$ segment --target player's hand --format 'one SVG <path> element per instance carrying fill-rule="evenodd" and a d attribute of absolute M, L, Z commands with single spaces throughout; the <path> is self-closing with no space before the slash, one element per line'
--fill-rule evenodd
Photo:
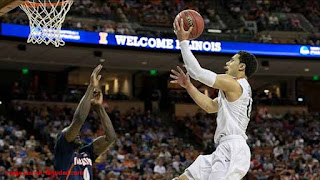
<path fill-rule="evenodd" d="M 174 30 L 175 35 L 176 33 L 177 38 L 179 41 L 188 40 L 189 36 L 192 31 L 193 27 L 190 27 L 188 31 L 185 31 L 183 27 L 184 27 L 184 23 L 182 18 L 175 20 L 173 24 Z"/>
<path fill-rule="evenodd" d="M 179 84 L 181 87 L 186 88 L 190 85 L 191 85 L 191 83 L 190 78 L 188 73 L 185 74 L 183 70 L 178 66 L 177 67 L 178 71 L 172 69 L 171 72 L 172 73 L 174 74 L 170 74 L 170 76 L 173 80 L 170 81 L 170 83 L 177 84 Z"/>
<path fill-rule="evenodd" d="M 101 89 L 97 88 L 94 88 L 93 94 L 93 98 L 91 100 L 91 104 L 94 106 L 101 106 L 103 102 L 103 97 Z"/>
<path fill-rule="evenodd" d="M 91 75 L 90 83 L 94 88 L 98 88 L 99 86 L 99 82 L 101 78 L 101 74 L 100 76 L 99 74 L 102 68 L 102 65 L 101 64 L 97 66 L 93 71 Z"/>

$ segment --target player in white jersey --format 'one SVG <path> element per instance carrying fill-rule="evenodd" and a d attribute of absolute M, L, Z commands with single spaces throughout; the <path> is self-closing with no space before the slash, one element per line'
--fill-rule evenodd
<path fill-rule="evenodd" d="M 250 150 L 246 142 L 246 130 L 249 122 L 252 103 L 252 97 L 251 88 L 247 80 L 251 76 L 256 72 L 258 63 L 254 55 L 241 50 L 231 58 L 225 65 L 226 70 L 225 74 L 217 74 L 201 67 L 189 48 L 189 43 L 187 39 L 192 30 L 192 26 L 187 32 L 183 28 L 183 21 L 179 22 L 175 21 L 174 26 L 177 37 L 180 42 L 181 50 L 187 74 L 178 66 L 178 71 L 171 70 L 172 74 L 169 76 L 174 79 L 170 83 L 176 83 L 185 88 L 196 104 L 209 113 L 218 113 L 217 118 L 217 125 L 214 140 L 218 145 L 215 151 L 209 155 L 199 155 L 197 159 L 187 168 L 183 174 L 175 179 L 184 180 L 220 180 L 224 179 L 233 180 L 238 180 L 244 177 L 249 169 L 250 163 Z M 190 81 L 189 76 L 212 88 L 219 89 L 219 96 L 213 100 L 199 91 Z"/>

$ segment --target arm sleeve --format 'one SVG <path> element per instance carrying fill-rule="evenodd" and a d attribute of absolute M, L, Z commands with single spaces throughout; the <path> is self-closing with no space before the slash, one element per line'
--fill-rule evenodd
<path fill-rule="evenodd" d="M 206 85 L 210 87 L 212 87 L 214 84 L 215 83 L 217 74 L 213 72 L 206 69 L 202 68 L 197 60 L 191 51 L 189 47 L 188 41 L 182 41 L 181 43 L 180 41 L 181 51 L 181 52 L 185 65 L 186 68 L 192 79 L 197 80 Z"/>

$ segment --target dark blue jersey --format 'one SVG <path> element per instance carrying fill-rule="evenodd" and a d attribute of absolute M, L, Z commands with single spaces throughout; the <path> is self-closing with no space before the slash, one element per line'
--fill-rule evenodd
<path fill-rule="evenodd" d="M 94 162 L 97 157 L 93 152 L 93 142 L 87 145 L 80 148 L 79 150 L 74 148 L 74 144 L 67 142 L 65 138 L 64 133 L 61 133 L 58 137 L 57 142 L 55 146 L 54 153 L 55 154 L 54 163 L 55 171 L 59 173 L 60 172 L 65 173 L 59 176 L 59 178 L 65 180 L 86 180 L 93 179 L 93 175 L 92 166 Z M 67 172 L 70 172 L 70 175 L 63 175 Z"/>

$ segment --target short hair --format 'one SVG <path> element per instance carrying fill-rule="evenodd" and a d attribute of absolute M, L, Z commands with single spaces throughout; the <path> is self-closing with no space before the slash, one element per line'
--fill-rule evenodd
<path fill-rule="evenodd" d="M 245 74 L 248 78 L 250 77 L 257 71 L 258 67 L 258 62 L 255 56 L 245 51 L 240 51 L 236 54 L 238 54 L 241 56 L 239 57 L 240 63 L 244 63 L 246 66 L 245 70 Z"/>

